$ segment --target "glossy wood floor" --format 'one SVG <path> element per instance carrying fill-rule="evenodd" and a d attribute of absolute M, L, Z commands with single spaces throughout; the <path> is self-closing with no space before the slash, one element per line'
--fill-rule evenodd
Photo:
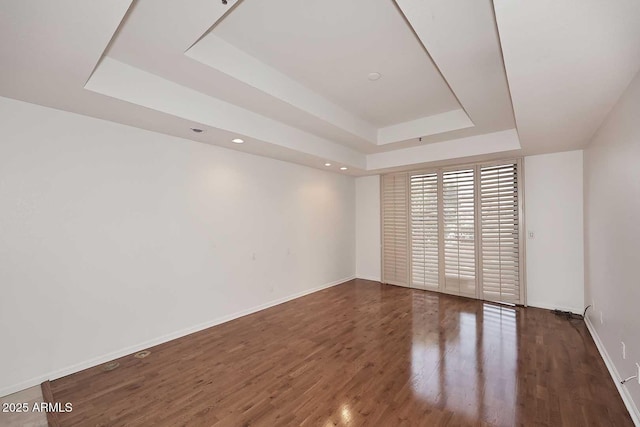
<path fill-rule="evenodd" d="M 62 426 L 130 425 L 151 426 L 331 425 L 406 426 L 520 425 L 525 426 L 632 426 L 632 422 L 583 322 L 560 319 L 547 310 L 504 307 L 467 299 L 355 280 L 153 348 L 146 359 L 121 358 L 119 368 L 108 373 L 97 367 L 51 382 L 54 401 L 73 403 L 73 412 L 58 415 Z"/>

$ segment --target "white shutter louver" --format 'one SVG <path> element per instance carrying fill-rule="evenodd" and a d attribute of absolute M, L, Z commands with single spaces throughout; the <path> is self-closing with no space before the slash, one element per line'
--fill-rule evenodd
<path fill-rule="evenodd" d="M 519 264 L 519 231 L 518 169 L 516 162 L 502 165 L 481 167 L 480 176 L 481 245 L 482 257 L 482 289 L 483 299 L 502 302 L 515 303 L 521 303 Z"/>
<path fill-rule="evenodd" d="M 519 160 L 506 161 L 447 168 L 438 168 L 428 171 L 387 175 L 382 176 L 383 282 L 387 283 L 505 303 L 524 304 L 526 299 L 521 269 L 523 264 L 521 247 L 522 241 L 522 199 L 521 164 Z"/>
<path fill-rule="evenodd" d="M 439 290 L 439 248 L 438 205 L 438 173 L 424 173 L 410 176 L 411 224 L 411 286 L 416 288 L 434 290 Z"/>
<path fill-rule="evenodd" d="M 408 176 L 405 174 L 383 175 L 382 182 L 382 217 L 383 247 L 383 265 L 382 278 L 384 283 L 408 286 L 408 270 L 409 262 L 408 245 L 409 241 L 408 234 Z"/>
<path fill-rule="evenodd" d="M 444 291 L 448 293 L 476 297 L 475 205 L 475 174 L 473 168 L 460 170 L 443 172 L 443 217 L 444 239 Z"/>

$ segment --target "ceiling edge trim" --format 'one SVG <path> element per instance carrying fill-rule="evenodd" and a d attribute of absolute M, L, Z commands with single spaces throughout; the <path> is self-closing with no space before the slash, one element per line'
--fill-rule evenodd
<path fill-rule="evenodd" d="M 429 116 L 406 122 L 378 129 L 378 145 L 383 145 L 411 139 L 429 136 L 452 131 L 474 127 L 474 124 L 463 109 L 458 109 L 435 115 Z"/>
<path fill-rule="evenodd" d="M 516 129 L 509 130 L 468 137 L 397 150 L 367 155 L 367 171 L 419 164 L 494 153 L 518 150 L 522 149 Z"/>
<path fill-rule="evenodd" d="M 364 169 L 366 165 L 366 158 L 363 154 L 344 146 L 271 119 L 229 103 L 209 96 L 108 57 L 104 57 L 85 86 L 85 89 L 208 126 L 294 150 L 345 164 L 354 167 Z"/>

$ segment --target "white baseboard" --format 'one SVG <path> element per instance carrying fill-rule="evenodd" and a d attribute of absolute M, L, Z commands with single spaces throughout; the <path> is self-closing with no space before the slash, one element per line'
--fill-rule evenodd
<path fill-rule="evenodd" d="M 357 278 L 360 279 L 372 281 L 379 282 L 381 282 L 381 278 L 379 277 L 374 277 L 363 275 L 358 275 Z"/>
<path fill-rule="evenodd" d="M 40 384 L 48 379 L 50 375 L 46 374 L 44 375 L 38 376 L 0 389 L 0 398 L 5 397 L 11 394 L 16 393 L 35 386 Z"/>
<path fill-rule="evenodd" d="M 0 389 L 0 397 L 2 397 L 38 385 L 47 380 L 54 380 L 107 362 L 178 338 L 257 312 L 292 300 L 313 293 L 338 285 L 353 279 L 355 279 L 355 275 L 342 279 L 284 297 L 244 310 L 228 315 L 217 318 L 210 321 L 177 331 L 131 346 L 85 361 L 69 366 Z"/>
<path fill-rule="evenodd" d="M 589 318 L 585 317 L 584 319 L 588 329 L 603 359 L 628 411 L 629 411 L 632 420 L 637 427 L 640 427 L 640 413 L 638 409 L 625 386 L 620 383 L 621 378 L 614 364 L 595 329 Z"/>
<path fill-rule="evenodd" d="M 546 309 L 551 310 L 555 310 L 555 309 L 563 311 L 568 311 L 573 313 L 582 315 L 582 308 L 564 306 L 551 303 L 537 302 L 527 301 L 527 306 L 532 307 Z"/>

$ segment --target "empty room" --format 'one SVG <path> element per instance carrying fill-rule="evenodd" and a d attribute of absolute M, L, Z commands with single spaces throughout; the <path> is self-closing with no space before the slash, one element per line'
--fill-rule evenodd
<path fill-rule="evenodd" d="M 640 0 L 2 0 L 0 14 L 0 426 L 616 426 L 640 426 L 640 221 Z"/>

